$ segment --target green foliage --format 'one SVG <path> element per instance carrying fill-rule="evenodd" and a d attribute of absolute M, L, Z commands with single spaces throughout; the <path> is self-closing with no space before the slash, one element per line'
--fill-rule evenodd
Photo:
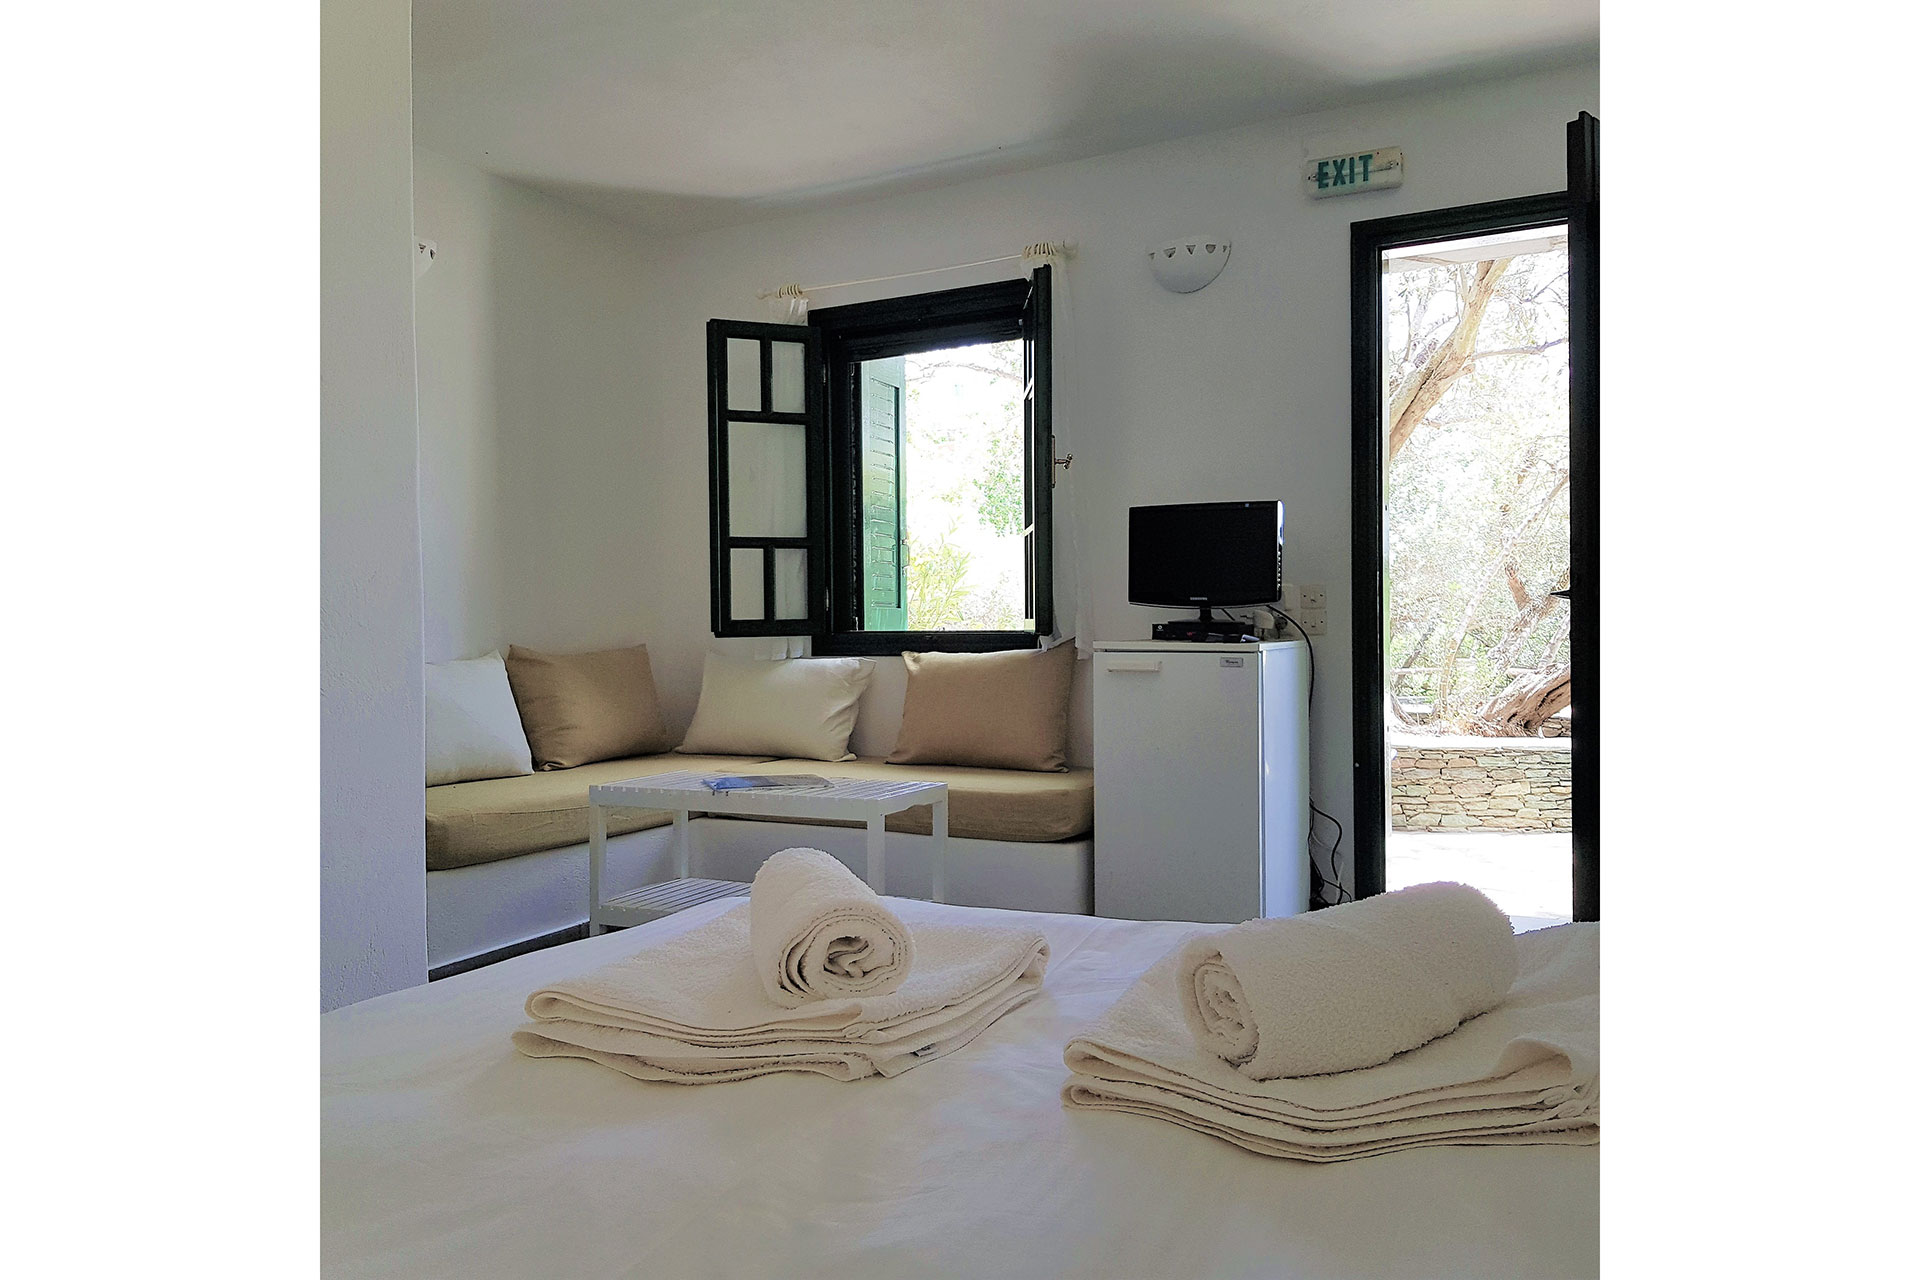
<path fill-rule="evenodd" d="M 906 574 L 908 630 L 952 629 L 962 624 L 964 607 L 969 593 L 967 579 L 972 560 L 971 554 L 953 545 L 950 539 L 954 530 L 951 526 L 931 540 L 910 537 L 907 542 Z"/>
<path fill-rule="evenodd" d="M 1024 527 L 1024 501 L 1023 470 L 1019 440 L 1008 433 L 1001 432 L 993 435 L 988 442 L 984 466 L 971 482 L 977 496 L 979 522 L 1003 536 L 1019 534 Z"/>
<path fill-rule="evenodd" d="M 1024 524 L 1024 463 L 1021 444 L 1022 353 L 1017 341 L 973 344 L 907 357 L 904 453 L 908 627 L 915 629 L 1018 629 L 1024 610 L 1023 556 L 1018 538 Z"/>
<path fill-rule="evenodd" d="M 1567 401 L 1565 253 L 1554 251 L 1518 257 L 1501 280 L 1475 346 L 1483 355 L 1434 407 L 1389 466 L 1387 493 L 1390 689 L 1402 701 L 1434 700 L 1432 724 L 1441 730 L 1475 731 L 1474 712 L 1511 683 L 1516 669 L 1539 670 L 1566 662 L 1566 604 L 1540 598 L 1562 585 L 1569 561 L 1567 505 Z M 1388 376 L 1396 386 L 1456 324 L 1466 274 L 1454 266 L 1437 266 L 1386 277 Z M 1541 607 L 1524 613 L 1508 580 L 1510 567 L 1524 597 Z"/>

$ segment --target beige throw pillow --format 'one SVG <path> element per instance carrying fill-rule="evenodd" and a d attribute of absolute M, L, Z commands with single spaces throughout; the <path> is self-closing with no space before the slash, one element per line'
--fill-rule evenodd
<path fill-rule="evenodd" d="M 1065 641 L 1047 651 L 1013 651 L 983 654 L 903 653 L 908 679 L 902 725 L 889 764 L 943 764 L 1037 771 L 1065 772 L 1068 735 L 1068 703 L 1075 662 L 1074 645 Z"/>
<path fill-rule="evenodd" d="M 508 676 L 535 763 L 542 771 L 567 768 L 601 760 L 660 753 L 671 748 L 674 735 L 662 716 L 646 646 L 557 656 L 510 645 L 506 662 Z"/>
<path fill-rule="evenodd" d="M 833 761 L 852 759 L 846 745 L 855 723 L 857 705 L 870 679 L 873 662 L 862 658 L 755 660 L 707 655 L 699 703 L 680 753 L 763 755 Z"/>

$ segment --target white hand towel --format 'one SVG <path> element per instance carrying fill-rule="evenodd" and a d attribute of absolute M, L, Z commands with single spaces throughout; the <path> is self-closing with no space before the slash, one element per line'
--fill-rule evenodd
<path fill-rule="evenodd" d="M 1592 1145 L 1599 1141 L 1598 924 L 1576 924 L 1526 933 L 1515 940 L 1520 974 L 1503 1003 L 1450 1033 L 1374 1067 L 1329 1074 L 1253 1081 L 1195 1043 L 1182 1012 L 1180 951 L 1160 960 L 1102 1016 L 1068 1042 L 1063 1059 L 1071 1072 L 1062 1095 L 1068 1109 L 1116 1111 L 1153 1117 L 1206 1133 L 1260 1154 L 1317 1162 L 1332 1162 L 1416 1147 L 1439 1145 Z"/>
<path fill-rule="evenodd" d="M 1510 919 L 1484 895 L 1465 885 L 1435 882 L 1292 918 L 1248 922 L 1223 932 L 1194 937 L 1180 952 L 1179 987 L 1186 1019 L 1200 1045 L 1255 1080 L 1323 1074 L 1373 1066 L 1449 1032 L 1504 1000 L 1519 969 Z"/>
<path fill-rule="evenodd" d="M 904 924 L 859 877 L 830 855 L 814 848 L 792 848 L 775 853 L 758 869 L 751 887 L 750 937 L 754 965 L 768 998 L 789 1009 L 811 1000 L 875 998 L 896 992 L 909 975 L 913 961 L 913 940 Z"/>

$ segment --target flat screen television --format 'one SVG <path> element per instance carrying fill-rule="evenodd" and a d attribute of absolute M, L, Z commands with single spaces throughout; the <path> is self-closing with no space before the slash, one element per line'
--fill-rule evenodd
<path fill-rule="evenodd" d="M 1267 603 L 1280 598 L 1283 507 L 1278 500 L 1199 503 L 1132 507 L 1129 522 L 1129 600 L 1134 604 L 1201 608 L 1204 617 L 1207 607 Z"/>

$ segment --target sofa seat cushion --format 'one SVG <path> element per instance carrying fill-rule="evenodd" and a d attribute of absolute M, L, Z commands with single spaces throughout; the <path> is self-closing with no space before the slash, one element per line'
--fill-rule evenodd
<path fill-rule="evenodd" d="M 945 782 L 949 788 L 949 837 L 1025 843 L 1048 842 L 1080 838 L 1093 829 L 1093 769 L 1071 768 L 1062 774 L 975 767 L 891 764 L 872 756 L 851 761 L 831 763 L 805 760 L 782 760 L 755 768 L 756 774 L 809 773 L 827 777 Z M 920 835 L 931 834 L 932 806 L 919 806 L 887 817 L 887 830 Z M 861 825 L 820 820 L 766 819 L 781 821 L 807 821 L 819 825 Z"/>
<path fill-rule="evenodd" d="M 697 756 L 669 753 L 596 762 L 568 769 L 428 787 L 426 791 L 426 858 L 429 871 L 474 865 L 584 842 L 589 838 L 588 786 L 680 770 L 733 774 L 765 763 L 769 757 Z M 618 835 L 668 824 L 672 816 L 664 811 L 615 811 L 608 814 L 608 834 Z"/>

